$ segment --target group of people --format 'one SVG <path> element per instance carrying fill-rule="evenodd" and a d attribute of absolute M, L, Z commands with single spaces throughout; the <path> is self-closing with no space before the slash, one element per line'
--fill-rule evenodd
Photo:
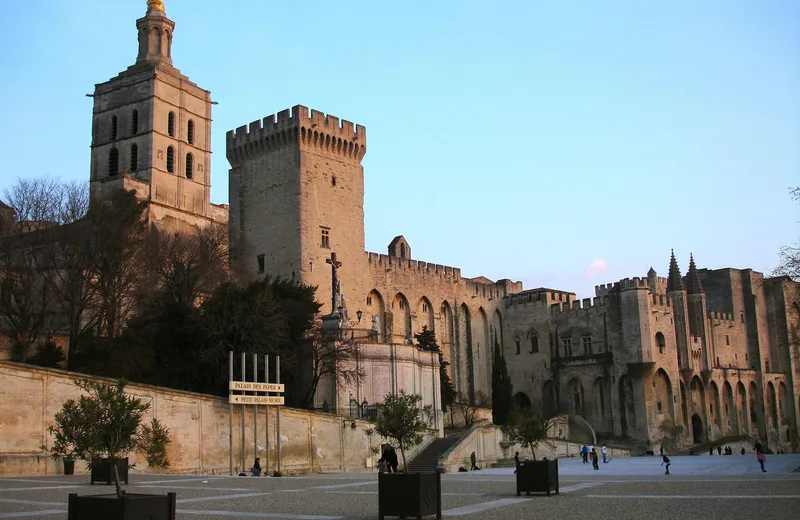
<path fill-rule="evenodd" d="M 383 449 L 382 457 L 378 461 L 379 473 L 398 473 L 398 457 L 394 448 L 390 446 Z"/>
<path fill-rule="evenodd" d="M 585 445 L 585 444 L 581 446 L 581 456 L 584 464 L 592 463 L 594 470 L 599 470 L 598 457 L 596 448 L 592 445 Z M 601 448 L 601 452 L 603 460 L 603 464 L 608 462 L 607 453 L 607 448 L 605 444 Z"/>
<path fill-rule="evenodd" d="M 733 451 L 731 447 L 727 446 L 723 449 L 721 446 L 717 446 L 716 450 L 717 450 L 718 455 L 733 455 Z M 714 447 L 710 447 L 709 455 L 714 455 Z M 746 451 L 743 446 L 740 451 L 741 455 L 745 455 Z"/>

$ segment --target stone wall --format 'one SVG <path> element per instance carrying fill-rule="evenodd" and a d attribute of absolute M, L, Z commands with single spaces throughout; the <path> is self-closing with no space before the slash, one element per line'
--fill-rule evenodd
<path fill-rule="evenodd" d="M 61 467 L 39 447 L 52 445 L 51 437 L 46 430 L 65 400 L 79 397 L 80 392 L 73 383 L 74 378 L 112 381 L 59 370 L 42 369 L 23 364 L 0 362 L 0 475 L 42 475 L 60 472 Z M 169 472 L 227 475 L 229 471 L 229 406 L 226 399 L 146 385 L 130 384 L 126 389 L 127 393 L 138 396 L 151 405 L 145 420 L 156 417 L 169 428 L 172 441 L 168 448 Z M 281 470 L 283 474 L 299 474 L 313 472 L 349 472 L 375 470 L 369 445 L 378 446 L 381 440 L 374 436 L 370 439 L 364 432 L 371 423 L 328 414 L 282 408 L 280 414 Z M 270 407 L 268 437 L 266 427 L 265 408 L 258 407 L 257 431 L 253 428 L 254 413 L 253 406 L 245 409 L 244 444 L 245 469 L 251 466 L 256 455 L 261 458 L 263 467 L 267 455 L 266 448 L 269 441 L 269 471 L 276 470 L 276 407 Z M 234 406 L 232 418 L 233 459 L 234 473 L 242 469 L 242 435 L 241 406 Z M 407 454 L 411 459 L 437 436 L 433 431 L 426 436 L 423 444 Z M 150 471 L 141 455 L 130 454 L 131 462 L 137 464 L 137 470 Z M 83 464 L 77 464 L 76 471 L 86 470 Z M 254 434 L 258 451 L 254 454 Z"/>

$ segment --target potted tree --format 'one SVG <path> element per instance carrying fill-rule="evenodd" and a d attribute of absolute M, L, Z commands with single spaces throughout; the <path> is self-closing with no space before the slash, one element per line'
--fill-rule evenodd
<path fill-rule="evenodd" d="M 546 458 L 540 461 L 536 460 L 535 449 L 539 442 L 547 438 L 549 430 L 552 424 L 552 419 L 543 418 L 529 409 L 513 413 L 506 424 L 501 426 L 501 430 L 508 440 L 530 447 L 533 460 L 523 461 L 517 469 L 516 476 L 516 485 L 518 497 L 524 490 L 528 495 L 532 492 L 543 492 L 550 496 L 551 492 L 559 493 L 558 468 L 558 459 L 550 460 Z"/>
<path fill-rule="evenodd" d="M 142 425 L 143 414 L 151 407 L 139 398 L 124 393 L 125 381 L 120 381 L 115 384 L 86 380 L 76 380 L 75 384 L 86 393 L 77 400 L 71 399 L 64 403 L 60 412 L 54 418 L 55 424 L 48 428 L 54 438 L 54 445 L 50 452 L 65 454 L 69 447 L 73 456 L 86 461 L 91 474 L 90 480 L 92 484 L 96 481 L 114 482 L 117 493 L 110 495 L 69 495 L 68 516 L 69 520 L 77 520 L 102 517 L 110 520 L 145 517 L 155 520 L 175 519 L 175 492 L 166 495 L 128 494 L 121 489 L 120 480 L 128 481 L 128 453 L 141 451 L 150 467 L 168 467 L 166 448 L 170 441 L 168 430 L 155 418 L 148 424 Z"/>
<path fill-rule="evenodd" d="M 49 433 L 53 436 L 53 445 L 49 448 L 43 445 L 40 449 L 50 452 L 54 460 L 62 459 L 64 475 L 74 475 L 75 454 L 76 450 L 74 442 L 82 425 L 79 421 L 76 412 L 77 403 L 72 401 L 65 404 L 62 408 L 55 416 L 55 422 L 61 426 L 57 428 L 53 425 L 49 425 L 47 429 Z"/>
<path fill-rule="evenodd" d="M 441 474 L 437 472 L 408 474 L 405 451 L 419 445 L 423 439 L 423 433 L 428 429 L 432 415 L 431 405 L 420 407 L 421 396 L 416 394 L 406 394 L 402 389 L 399 393 L 387 395 L 381 408 L 374 421 L 374 431 L 385 439 L 392 441 L 400 449 L 403 465 L 403 473 L 379 473 L 379 519 L 383 520 L 385 516 L 410 517 L 420 518 L 435 514 L 437 518 L 441 518 Z"/>

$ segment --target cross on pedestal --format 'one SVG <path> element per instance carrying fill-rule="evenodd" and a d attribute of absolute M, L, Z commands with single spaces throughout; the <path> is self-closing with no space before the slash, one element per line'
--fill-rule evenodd
<path fill-rule="evenodd" d="M 339 292 L 338 269 L 342 264 L 342 262 L 337 260 L 335 252 L 332 252 L 330 258 L 326 259 L 326 263 L 330 264 L 332 267 L 332 307 L 331 314 L 335 314 L 338 312 L 337 305 L 338 296 Z"/>

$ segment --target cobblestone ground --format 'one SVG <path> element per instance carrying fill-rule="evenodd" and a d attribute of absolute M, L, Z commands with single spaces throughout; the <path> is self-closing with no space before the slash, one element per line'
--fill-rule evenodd
<path fill-rule="evenodd" d="M 636 519 L 670 519 L 702 516 L 708 519 L 797 518 L 800 505 L 800 455 L 771 455 L 767 461 L 767 473 L 762 473 L 754 456 L 719 456 L 673 457 L 669 475 L 665 475 L 658 456 L 614 459 L 597 471 L 575 459 L 559 460 L 560 494 L 552 496 L 515 496 L 513 467 L 443 475 L 443 517 L 509 519 L 551 518 Z M 178 495 L 178 518 L 182 520 L 206 518 L 314 520 L 378 518 L 377 474 L 363 473 L 273 478 L 132 474 L 128 493 L 165 493 L 173 490 Z M 30 519 L 65 518 L 68 493 L 95 494 L 114 492 L 107 486 L 89 486 L 87 475 L 7 478 L 0 479 L 0 518 Z"/>

